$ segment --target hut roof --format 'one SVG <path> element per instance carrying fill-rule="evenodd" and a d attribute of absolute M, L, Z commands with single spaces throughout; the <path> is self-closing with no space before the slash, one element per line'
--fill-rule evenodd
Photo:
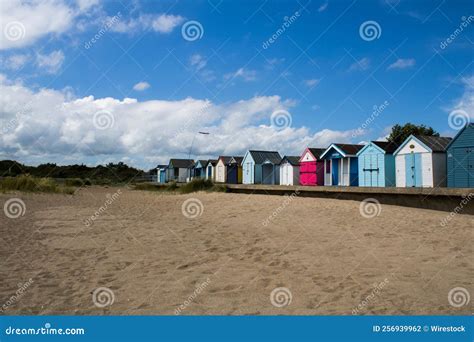
<path fill-rule="evenodd" d="M 395 152 L 399 146 L 399 145 L 393 142 L 383 141 L 372 141 L 374 144 L 383 150 L 387 153 L 391 154 Z"/>
<path fill-rule="evenodd" d="M 332 148 L 336 149 L 340 153 L 342 152 L 343 155 L 346 156 L 356 155 L 361 149 L 365 147 L 365 145 L 351 144 L 345 144 L 333 143 L 327 148 L 321 156 L 322 157 Z"/>
<path fill-rule="evenodd" d="M 176 168 L 188 168 L 193 166 L 194 165 L 194 161 L 190 159 L 170 159 L 170 164 L 171 164 Z"/>
<path fill-rule="evenodd" d="M 281 161 L 280 164 L 286 161 L 288 161 L 290 164 L 294 166 L 298 166 L 299 165 L 299 161 L 300 157 L 298 156 L 284 156 Z"/>
<path fill-rule="evenodd" d="M 252 150 L 248 150 L 256 164 L 261 164 L 267 160 L 274 164 L 279 164 L 281 160 L 281 157 L 279 153 L 275 151 L 268 151 Z"/>
<path fill-rule="evenodd" d="M 218 160 L 221 160 L 222 158 L 223 163 L 226 164 L 230 163 L 230 162 L 232 158 L 231 156 L 219 156 Z"/>
<path fill-rule="evenodd" d="M 214 166 L 217 164 L 218 160 L 213 159 L 209 159 L 206 164 L 207 167 L 210 163 L 213 167 Z"/>
<path fill-rule="evenodd" d="M 234 163 L 241 164 L 243 160 L 243 157 L 241 156 L 233 156 L 230 162 L 231 163 L 236 164 Z"/>
<path fill-rule="evenodd" d="M 200 167 L 205 167 L 207 165 L 207 161 L 205 160 L 199 160 L 194 164 L 197 165 L 198 163 L 202 166 Z"/>
<path fill-rule="evenodd" d="M 320 157 L 326 149 L 324 148 L 308 148 L 308 149 L 315 158 L 319 159 Z"/>
<path fill-rule="evenodd" d="M 419 140 L 428 147 L 434 152 L 445 152 L 447 147 L 453 138 L 448 137 L 423 136 L 419 135 L 415 135 L 414 137 Z"/>

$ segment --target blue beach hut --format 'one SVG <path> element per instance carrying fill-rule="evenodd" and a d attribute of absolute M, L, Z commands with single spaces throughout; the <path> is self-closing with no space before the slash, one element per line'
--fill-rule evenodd
<path fill-rule="evenodd" d="M 466 188 L 474 188 L 474 123 L 469 123 L 463 128 L 462 128 L 450 143 L 447 148 L 447 187 Z"/>
<path fill-rule="evenodd" d="M 357 154 L 365 145 L 349 144 L 332 144 L 321 154 L 320 158 L 324 160 L 324 186 L 358 186 L 358 161 Z"/>
<path fill-rule="evenodd" d="M 358 161 L 358 170 L 359 186 L 364 187 L 388 187 L 396 185 L 395 178 L 395 158 L 393 154 L 399 145 L 390 142 L 378 141 L 372 141 L 367 144 L 357 153 Z"/>
<path fill-rule="evenodd" d="M 394 153 L 396 170 L 396 187 L 439 187 L 446 186 L 446 177 L 447 171 L 446 164 L 446 148 L 453 138 L 431 136 L 411 135 L 402 143 Z"/>
<path fill-rule="evenodd" d="M 279 184 L 279 165 L 282 159 L 279 153 L 275 151 L 268 151 L 249 150 L 246 153 L 242 161 L 242 178 L 243 184 Z"/>
<path fill-rule="evenodd" d="M 157 170 L 157 182 L 163 184 L 167 182 L 167 165 L 158 165 Z"/>
<path fill-rule="evenodd" d="M 198 160 L 194 165 L 192 174 L 192 178 L 200 179 L 202 178 L 203 180 L 206 176 L 206 171 L 207 161 L 205 160 Z"/>

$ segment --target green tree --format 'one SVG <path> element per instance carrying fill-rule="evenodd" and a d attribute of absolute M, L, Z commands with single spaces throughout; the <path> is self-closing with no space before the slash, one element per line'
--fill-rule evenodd
<path fill-rule="evenodd" d="M 398 124 L 394 125 L 390 134 L 387 140 L 390 142 L 393 142 L 398 145 L 402 143 L 411 135 L 439 136 L 439 133 L 435 131 L 432 127 L 430 127 L 423 125 L 415 125 L 410 123 L 406 123 L 406 124 L 402 126 Z"/>

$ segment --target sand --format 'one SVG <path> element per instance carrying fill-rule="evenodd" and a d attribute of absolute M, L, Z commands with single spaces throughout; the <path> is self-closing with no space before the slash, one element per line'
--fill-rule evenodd
<path fill-rule="evenodd" d="M 457 288 L 463 288 L 473 296 L 473 216 L 457 215 L 444 227 L 439 223 L 448 216 L 446 212 L 382 205 L 379 216 L 371 218 L 360 216 L 359 202 L 316 198 L 289 198 L 279 196 L 209 193 L 183 195 L 110 188 L 92 187 L 80 190 L 74 195 L 16 193 L 0 195 L 1 206 L 10 198 L 21 198 L 27 207 L 23 217 L 9 218 L 0 212 L 0 308 L 4 314 L 155 315 L 270 315 L 433 314 L 472 314 L 472 299 L 468 304 Z M 186 199 L 199 199 L 197 210 L 195 219 L 183 215 L 182 206 Z M 458 294 L 451 305 L 448 295 L 453 288 Z M 94 221 L 90 217 L 103 206 Z"/>

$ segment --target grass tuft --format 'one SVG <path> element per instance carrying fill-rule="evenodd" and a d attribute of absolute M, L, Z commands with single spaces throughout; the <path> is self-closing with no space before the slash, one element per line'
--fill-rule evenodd
<path fill-rule="evenodd" d="M 15 177 L 6 177 L 0 180 L 0 192 L 14 191 L 33 192 L 60 193 L 70 194 L 74 193 L 74 188 L 67 186 L 60 185 L 50 178 L 38 178 L 28 175 L 22 175 Z"/>
<path fill-rule="evenodd" d="M 226 192 L 227 190 L 225 185 L 221 185 L 215 184 L 212 181 L 203 179 L 195 179 L 190 182 L 184 184 L 180 186 L 175 182 L 171 182 L 166 184 L 150 183 L 139 183 L 134 185 L 135 190 L 155 191 L 178 192 L 184 194 L 200 191 L 217 192 Z"/>

